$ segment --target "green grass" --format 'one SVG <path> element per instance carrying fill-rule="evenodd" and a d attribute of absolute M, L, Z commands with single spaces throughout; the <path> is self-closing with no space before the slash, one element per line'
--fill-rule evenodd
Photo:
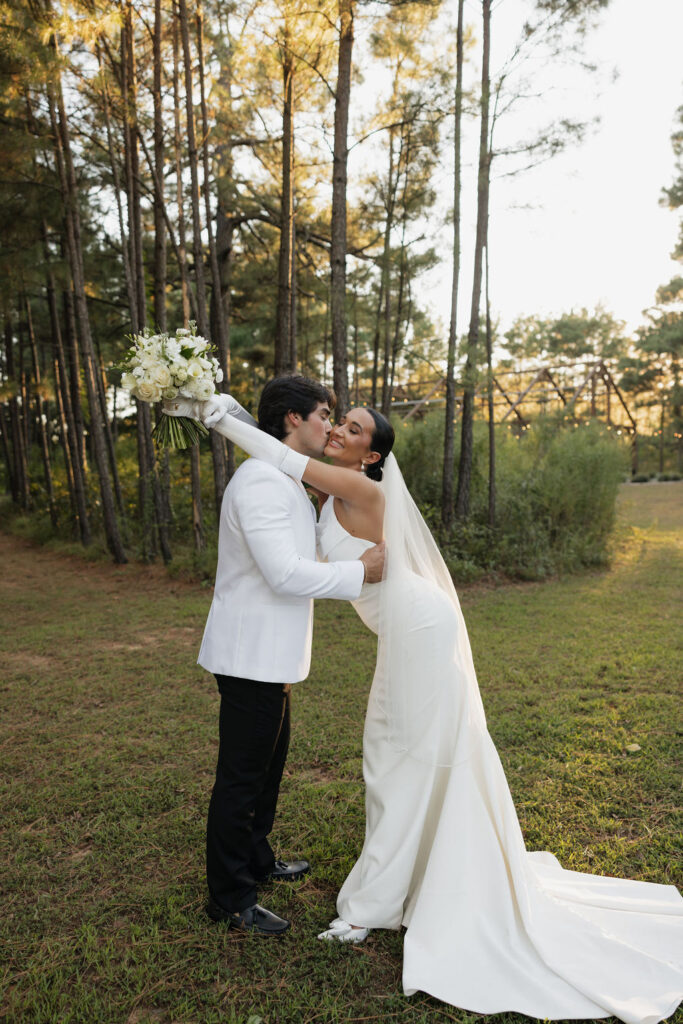
<path fill-rule="evenodd" d="M 274 836 L 283 855 L 310 855 L 315 869 L 306 881 L 265 890 L 262 901 L 294 922 L 290 934 L 277 943 L 234 933 L 205 919 L 203 867 L 204 824 L 216 756 L 218 699 L 213 680 L 193 663 L 211 594 L 197 585 L 169 579 L 161 568 L 91 564 L 0 535 L 3 670 L 0 686 L 2 923 L 0 1021 L 105 1024 L 324 1024 L 371 1021 L 423 1024 L 475 1020 L 474 1016 L 419 994 L 407 1000 L 401 993 L 401 935 L 377 932 L 358 949 L 317 943 L 315 935 L 334 914 L 334 896 L 360 848 L 363 831 L 361 729 L 374 658 L 374 640 L 344 603 L 321 602 L 317 605 L 313 672 L 295 691 L 293 738 Z M 683 482 L 622 487 L 620 531 L 611 570 L 537 584 L 472 587 L 461 594 L 490 727 L 505 766 L 529 848 L 551 849 L 568 868 L 667 882 L 675 881 L 681 779 L 676 769 L 678 715 L 683 659 L 679 643 Z M 508 1013 L 496 1019 L 506 1024 L 527 1019 Z"/>

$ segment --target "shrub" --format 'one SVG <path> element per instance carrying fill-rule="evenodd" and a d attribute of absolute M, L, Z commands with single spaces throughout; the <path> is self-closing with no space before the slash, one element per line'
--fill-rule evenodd
<path fill-rule="evenodd" d="M 488 527 L 488 441 L 486 424 L 475 423 L 470 516 L 466 524 L 458 523 L 446 536 L 440 523 L 443 414 L 433 414 L 420 423 L 397 425 L 396 454 L 410 489 L 438 538 L 454 577 L 465 582 L 484 572 L 499 572 L 525 579 L 538 579 L 557 572 L 604 564 L 614 520 L 617 489 L 623 477 L 627 454 L 623 444 L 598 423 L 568 427 L 555 417 L 541 418 L 518 438 L 506 427 L 499 427 L 496 436 L 496 526 Z M 459 446 L 456 438 L 456 481 Z"/>

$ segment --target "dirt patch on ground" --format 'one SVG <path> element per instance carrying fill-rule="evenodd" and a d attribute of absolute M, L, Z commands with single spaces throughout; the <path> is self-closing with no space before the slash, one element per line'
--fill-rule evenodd
<path fill-rule="evenodd" d="M 11 598 L 12 593 L 42 587 L 57 576 L 67 576 L 71 579 L 94 585 L 115 597 L 124 597 L 133 589 L 143 589 L 152 597 L 158 596 L 161 600 L 169 594 L 201 590 L 201 583 L 171 578 L 163 565 L 146 565 L 133 562 L 121 565 L 103 561 L 88 562 L 67 554 L 54 552 L 19 538 L 0 532 L 0 559 L 3 569 L 0 579 L 0 601 Z"/>
<path fill-rule="evenodd" d="M 19 672 L 30 670 L 31 672 L 38 671 L 45 671 L 50 670 L 54 663 L 53 658 L 25 651 L 10 652 L 4 652 L 4 659 L 6 667 Z"/>

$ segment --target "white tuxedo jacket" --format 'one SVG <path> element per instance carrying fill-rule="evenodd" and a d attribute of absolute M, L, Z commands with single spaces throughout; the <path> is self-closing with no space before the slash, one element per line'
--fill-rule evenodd
<path fill-rule="evenodd" d="M 250 458 L 239 467 L 226 489 L 222 502 L 215 590 L 197 662 L 212 673 L 280 683 L 298 682 L 308 675 L 310 665 L 314 597 L 354 600 L 360 595 L 364 572 L 361 561 L 316 562 L 315 510 L 301 484 L 261 460 Z"/>

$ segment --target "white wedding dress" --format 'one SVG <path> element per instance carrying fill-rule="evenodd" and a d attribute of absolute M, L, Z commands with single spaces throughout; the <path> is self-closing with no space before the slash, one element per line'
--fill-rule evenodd
<path fill-rule="evenodd" d="M 356 926 L 395 929 L 405 925 L 403 984 L 406 995 L 421 990 L 462 1009 L 487 1014 L 513 1010 L 537 1018 L 557 1019 L 618 1017 L 629 1024 L 654 1024 L 672 1014 L 683 996 L 683 901 L 675 887 L 565 871 L 550 852 L 527 852 L 501 762 L 486 728 L 461 612 L 434 583 L 405 568 L 379 585 L 365 585 L 354 607 L 366 626 L 380 635 L 377 668 L 370 692 L 363 744 L 363 768 L 366 787 L 366 835 L 362 852 L 340 891 L 337 907 L 340 917 Z M 352 536 L 338 523 L 331 496 L 323 506 L 318 527 L 319 553 L 328 560 L 356 559 L 372 543 Z M 397 708 L 392 695 L 392 666 L 424 696 L 422 701 Z M 389 635 L 380 622 L 388 588 L 392 587 L 393 631 Z M 448 746 L 439 751 L 440 733 L 425 718 L 431 713 L 433 719 L 449 719 Z M 448 711 L 438 705 L 437 684 L 445 674 L 451 674 L 442 691 L 450 695 Z M 401 738 L 402 721 L 408 729 L 422 717 L 416 740 Z"/>

